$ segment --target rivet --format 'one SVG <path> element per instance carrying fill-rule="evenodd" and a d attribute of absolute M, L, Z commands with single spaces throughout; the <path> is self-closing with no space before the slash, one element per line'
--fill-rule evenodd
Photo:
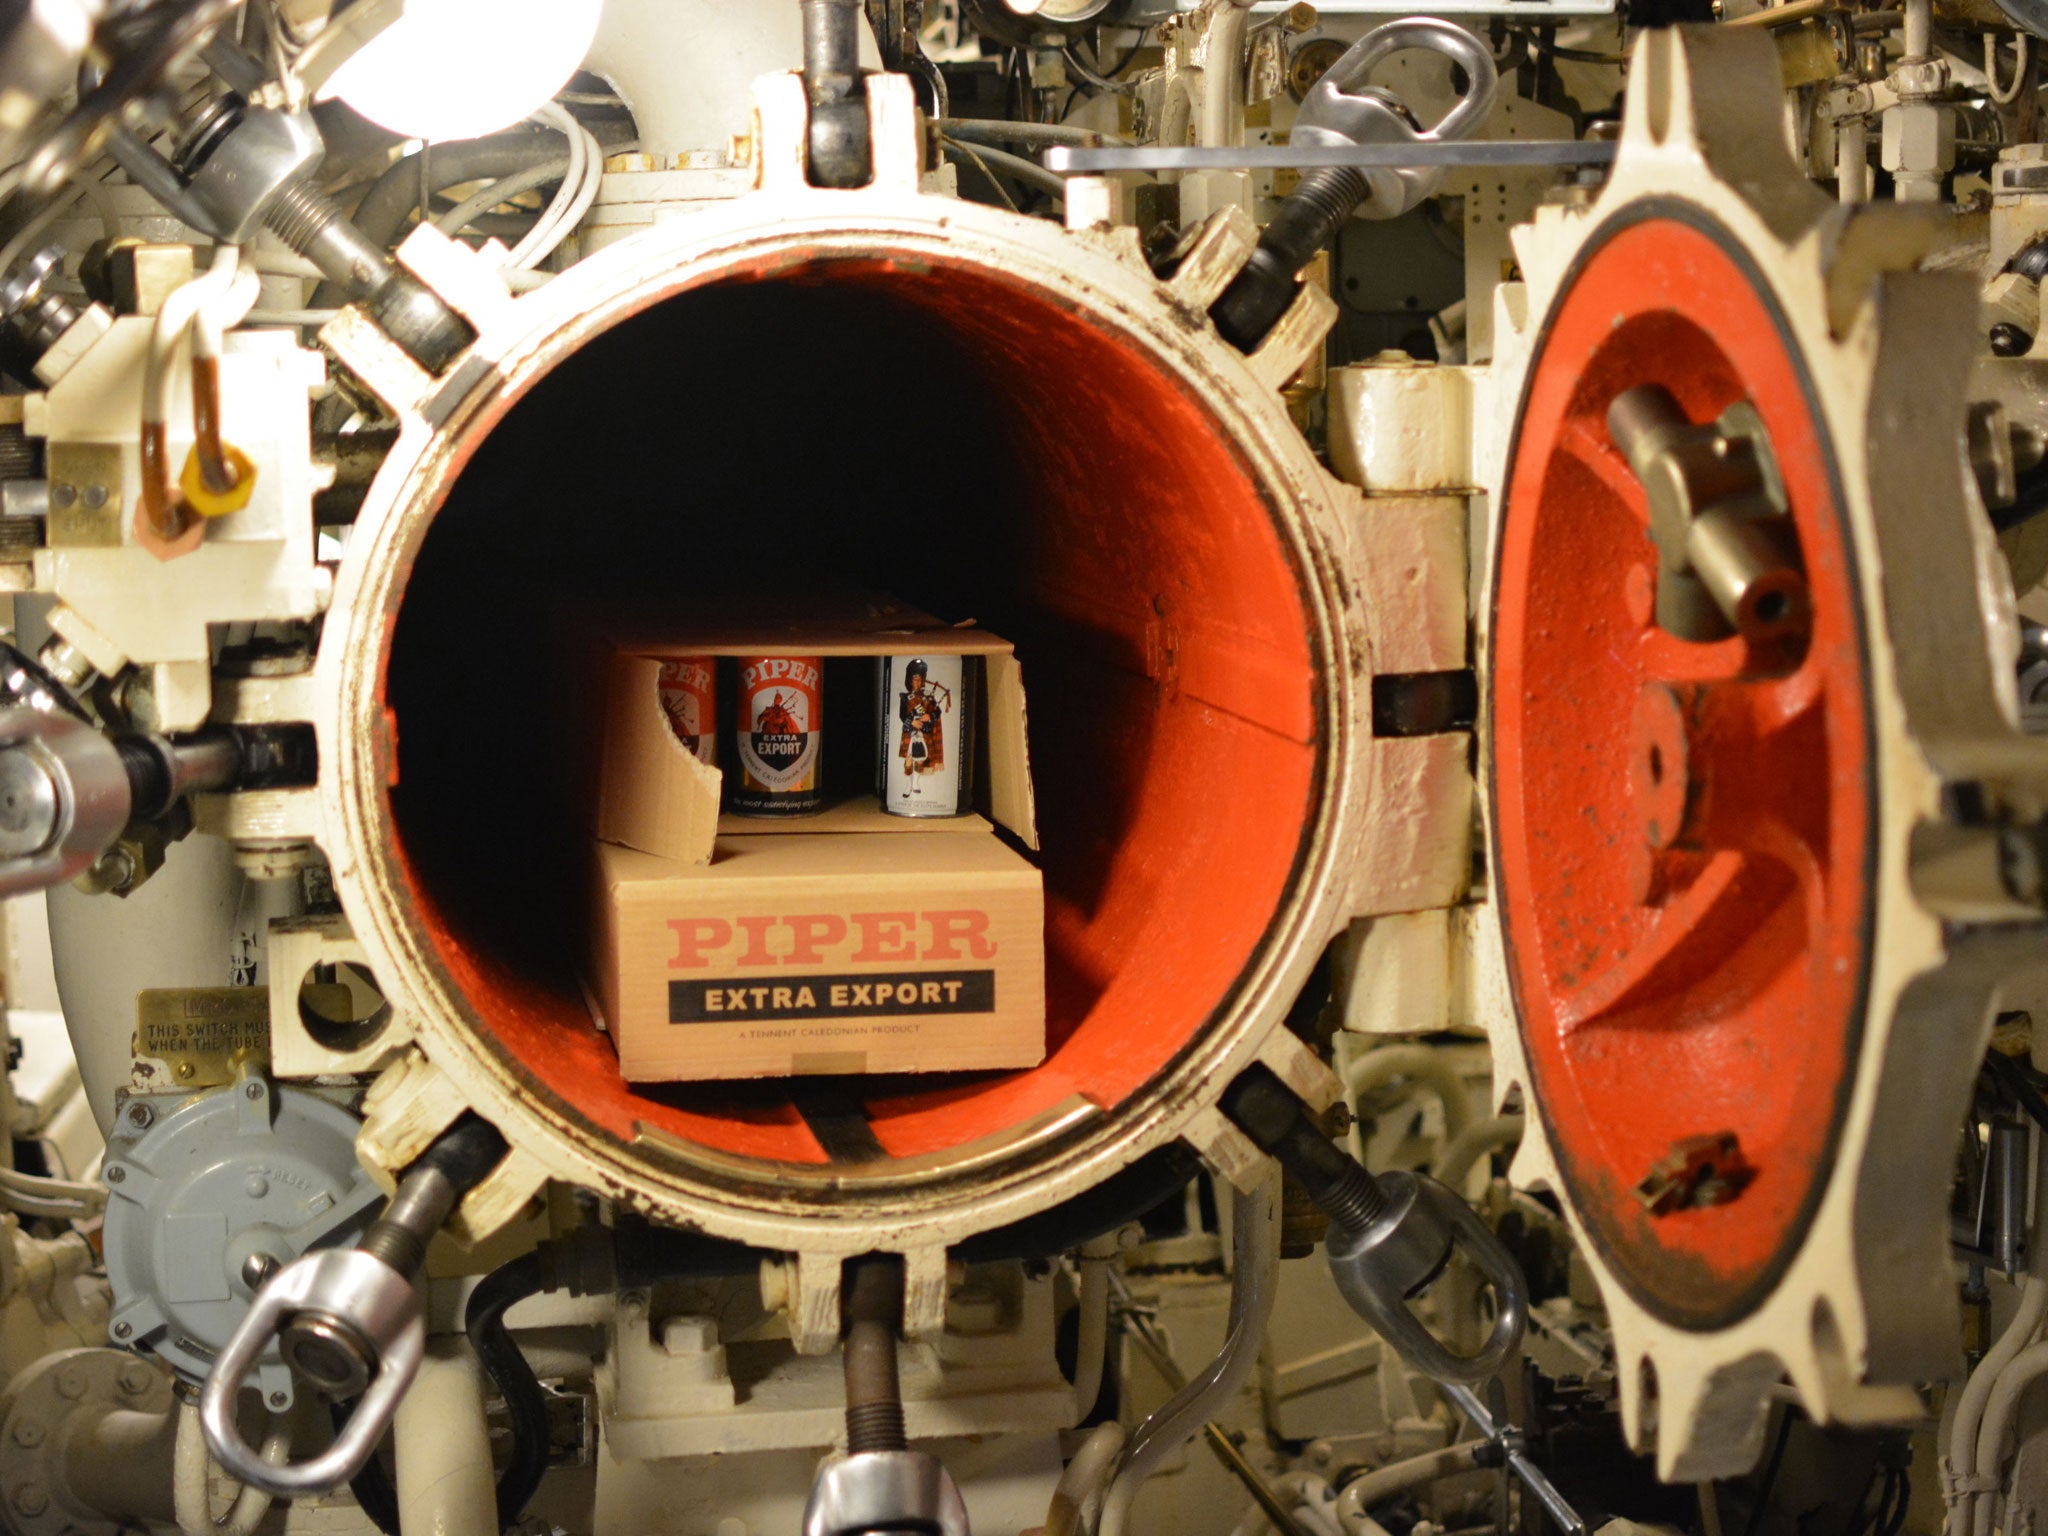
<path fill-rule="evenodd" d="M 105 506 L 109 498 L 108 490 L 104 485 L 94 484 L 84 488 L 83 497 L 84 506 L 92 510 L 99 510 Z"/>
<path fill-rule="evenodd" d="M 24 1482 L 13 1490 L 12 1501 L 17 1509 L 24 1515 L 32 1517 L 42 1514 L 48 1507 L 48 1495 L 38 1484 Z"/>
<path fill-rule="evenodd" d="M 50 501 L 52 506 L 60 510 L 68 508 L 76 502 L 78 495 L 78 488 L 70 482 L 59 481 L 53 483 L 50 489 Z"/>

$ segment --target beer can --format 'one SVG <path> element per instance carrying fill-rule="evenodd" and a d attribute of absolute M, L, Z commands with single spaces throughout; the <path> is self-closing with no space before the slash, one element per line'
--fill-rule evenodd
<path fill-rule="evenodd" d="M 735 813 L 758 816 L 805 815 L 821 809 L 822 661 L 818 656 L 744 656 L 738 659 L 735 728 L 736 759 L 740 770 L 736 781 L 729 779 L 729 806 Z"/>
<path fill-rule="evenodd" d="M 709 656 L 676 658 L 660 662 L 658 685 L 660 705 L 673 731 L 686 750 L 709 766 L 717 766 L 717 731 L 715 659 Z"/>
<path fill-rule="evenodd" d="M 881 657 L 879 675 L 880 804 L 885 813 L 909 817 L 954 817 L 971 810 L 971 784 L 974 659 L 957 655 L 908 656 Z"/>

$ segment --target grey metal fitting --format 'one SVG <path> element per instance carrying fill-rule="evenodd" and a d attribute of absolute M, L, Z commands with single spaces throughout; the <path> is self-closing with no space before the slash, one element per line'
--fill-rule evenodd
<path fill-rule="evenodd" d="M 117 838 L 129 820 L 133 801 L 129 775 L 118 746 L 98 729 L 70 715 L 19 706 L 0 711 L 0 895 L 15 895 L 45 889 L 83 875 Z"/>
<path fill-rule="evenodd" d="M 1326 1242 L 1330 1267 L 1344 1299 L 1415 1368 L 1441 1381 L 1481 1381 L 1498 1373 L 1518 1350 L 1528 1314 L 1526 1283 L 1516 1263 L 1468 1203 L 1445 1184 L 1423 1175 L 1399 1170 L 1377 1175 L 1380 1208 L 1360 1226 L 1334 1221 Z M 1493 1287 L 1496 1313 L 1488 1337 L 1472 1355 L 1456 1354 L 1421 1324 L 1407 1304 L 1431 1288 L 1459 1249 Z"/>
<path fill-rule="evenodd" d="M 31 254 L 0 279 L 0 310 L 25 344 L 37 357 L 49 350 L 82 315 L 82 308 L 68 297 L 52 290 L 49 283 L 62 274 L 62 248 L 53 244 Z"/>
<path fill-rule="evenodd" d="M 1781 479 L 1761 420 L 1753 408 L 1739 401 L 1713 422 L 1695 425 L 1664 386 L 1646 383 L 1617 394 L 1608 411 L 1609 432 L 1646 492 L 1650 535 L 1659 553 L 1655 611 L 1658 626 L 1681 638 L 1705 643 L 1736 633 L 1756 642 L 1796 634 L 1810 619 L 1809 595 Z"/>
<path fill-rule="evenodd" d="M 860 1452 L 824 1467 L 814 1484 L 803 1516 L 802 1536 L 863 1536 L 882 1531 L 928 1531 L 940 1536 L 971 1536 L 967 1512 L 956 1484 L 936 1457 L 924 1452 L 899 1450 Z"/>
<path fill-rule="evenodd" d="M 25 135 L 49 105 L 60 98 L 73 83 L 92 42 L 94 29 L 104 9 L 103 0 L 27 0 L 7 7 L 5 21 L 0 23 L 0 163 L 11 163 L 19 155 Z"/>
<path fill-rule="evenodd" d="M 310 114 L 250 108 L 230 117 L 220 130 L 195 141 L 180 157 L 177 168 L 184 178 L 186 196 L 207 221 L 202 227 L 227 243 L 242 244 L 264 223 L 268 208 L 285 189 L 302 182 L 323 159 L 325 144 Z"/>

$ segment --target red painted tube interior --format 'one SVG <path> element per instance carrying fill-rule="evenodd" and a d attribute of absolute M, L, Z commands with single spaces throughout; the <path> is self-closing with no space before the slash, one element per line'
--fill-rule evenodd
<path fill-rule="evenodd" d="M 687 592 L 839 580 L 885 590 L 948 619 L 974 618 L 1014 641 L 1025 672 L 1046 884 L 1050 1055 L 1040 1068 L 1014 1073 L 843 1079 L 892 1157 L 942 1152 L 1027 1122 L 1078 1094 L 1111 1109 L 1155 1076 L 1216 1016 L 1285 902 L 1315 805 L 1316 676 L 1299 572 L 1260 491 L 1211 411 L 1141 354 L 1050 297 L 977 270 L 843 260 L 690 290 L 643 310 L 571 356 L 498 422 L 444 498 L 406 586 L 385 675 L 396 740 L 392 849 L 411 888 L 416 915 L 486 1034 L 535 1090 L 623 1139 L 644 1125 L 725 1154 L 807 1164 L 827 1157 L 783 1082 L 627 1085 L 577 986 L 586 819 L 548 775 L 561 745 L 548 696 L 552 656 L 532 598 L 687 602 Z"/>

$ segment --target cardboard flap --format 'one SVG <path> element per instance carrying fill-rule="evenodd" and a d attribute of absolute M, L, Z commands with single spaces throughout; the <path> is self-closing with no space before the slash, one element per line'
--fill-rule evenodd
<path fill-rule="evenodd" d="M 1035 821 L 1035 795 L 1028 753 L 1028 718 L 1020 664 L 1008 649 L 985 656 L 987 699 L 986 711 L 990 768 L 990 809 L 994 819 L 1021 839 L 1034 852 L 1040 847 Z"/>
<path fill-rule="evenodd" d="M 660 705 L 660 661 L 649 656 L 618 653 L 611 658 L 606 677 L 606 723 L 596 835 L 603 840 L 688 864 L 709 864 L 717 832 L 722 784 L 720 771 L 699 761 L 675 735 Z"/>

